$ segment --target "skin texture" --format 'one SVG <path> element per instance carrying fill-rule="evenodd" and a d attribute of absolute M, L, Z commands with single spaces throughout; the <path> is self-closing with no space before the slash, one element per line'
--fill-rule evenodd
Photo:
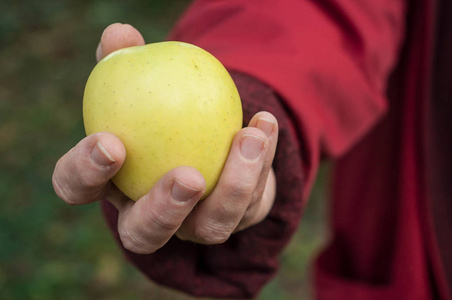
<path fill-rule="evenodd" d="M 118 229 L 123 245 L 130 251 L 143 254 L 152 253 L 159 249 L 175 234 L 182 239 L 204 244 L 219 244 L 227 240 L 231 234 L 256 224 L 265 218 L 274 203 L 276 186 L 274 174 L 271 168 L 278 137 L 278 128 L 277 121 L 273 115 L 267 112 L 259 112 L 252 119 L 247 127 L 240 130 L 234 137 L 228 158 L 215 188 L 205 200 L 199 201 L 205 192 L 206 188 L 205 180 L 199 171 L 191 167 L 178 167 L 171 170 L 161 177 L 148 193 L 135 202 L 127 197 L 110 180 L 121 168 L 126 156 L 125 148 L 120 139 L 111 133 L 103 132 L 90 135 L 83 139 L 57 162 L 52 179 L 56 194 L 69 205 L 79 205 L 91 203 L 104 198 L 111 202 L 119 211 Z M 108 26 L 102 35 L 96 54 L 98 61 L 113 51 L 121 48 L 145 44 L 141 35 L 133 26 L 116 23 Z"/>

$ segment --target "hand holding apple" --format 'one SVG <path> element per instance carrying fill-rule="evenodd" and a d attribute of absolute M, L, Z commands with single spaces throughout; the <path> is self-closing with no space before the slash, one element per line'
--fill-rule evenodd
<path fill-rule="evenodd" d="M 122 167 L 126 158 L 126 148 L 119 137 L 111 133 L 105 132 L 94 133 L 85 138 L 59 160 L 54 171 L 53 182 L 56 194 L 67 203 L 75 205 L 90 203 L 102 199 L 110 201 L 119 210 L 118 230 L 125 248 L 137 253 L 151 253 L 161 248 L 174 234 L 183 239 L 206 244 L 215 244 L 224 242 L 232 233 L 258 223 L 266 217 L 273 203 L 275 195 L 275 179 L 271 167 L 276 146 L 278 129 L 276 120 L 270 113 L 260 112 L 253 117 L 248 127 L 239 130 L 233 138 L 229 153 L 216 186 L 205 200 L 199 202 L 206 190 L 206 179 L 197 169 L 188 166 L 176 167 L 166 172 L 147 193 L 135 202 L 121 192 L 111 180 Z M 138 31 L 129 25 L 113 24 L 104 31 L 97 53 L 98 60 L 116 50 L 131 46 L 144 45 L 144 41 Z"/>

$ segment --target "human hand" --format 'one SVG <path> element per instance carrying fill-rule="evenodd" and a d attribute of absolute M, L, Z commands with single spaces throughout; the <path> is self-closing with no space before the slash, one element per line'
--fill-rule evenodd
<path fill-rule="evenodd" d="M 189 167 L 179 167 L 170 171 L 161 178 L 148 193 L 136 202 L 126 197 L 110 180 L 120 168 L 126 157 L 126 151 L 120 139 L 111 133 L 104 132 L 91 135 L 81 141 L 57 162 L 52 179 L 56 194 L 68 204 L 77 205 L 91 203 L 105 198 L 119 210 L 118 231 L 124 247 L 132 252 L 144 254 L 154 252 L 160 248 L 174 235 L 182 239 L 204 244 L 218 244 L 227 240 L 231 234 L 256 224 L 264 219 L 270 210 L 275 199 L 276 181 L 271 166 L 275 152 L 278 136 L 278 126 L 275 117 L 267 112 L 259 112 L 251 120 L 248 126 L 239 131 L 234 138 L 228 158 L 216 187 L 206 199 L 199 201 L 205 190 L 205 182 L 203 177 L 196 169 Z M 115 50 L 131 46 L 144 45 L 144 40 L 139 32 L 130 25 L 112 24 L 104 31 L 96 55 L 98 61 Z"/>

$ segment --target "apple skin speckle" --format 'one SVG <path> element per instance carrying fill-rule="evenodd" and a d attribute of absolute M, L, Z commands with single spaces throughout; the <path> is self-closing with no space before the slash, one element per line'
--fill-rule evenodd
<path fill-rule="evenodd" d="M 86 84 L 83 105 L 83 112 L 86 135 L 103 131 L 108 131 L 118 136 L 125 145 L 127 156 L 123 166 L 112 180 L 130 199 L 137 200 L 148 192 L 155 183 L 168 171 L 179 166 L 191 166 L 199 170 L 206 180 L 206 191 L 204 198 L 212 191 L 221 173 L 234 136 L 242 127 L 242 108 L 240 98 L 234 83 L 223 65 L 213 56 L 199 47 L 185 43 L 170 41 L 123 49 L 113 52 L 96 65 Z"/>

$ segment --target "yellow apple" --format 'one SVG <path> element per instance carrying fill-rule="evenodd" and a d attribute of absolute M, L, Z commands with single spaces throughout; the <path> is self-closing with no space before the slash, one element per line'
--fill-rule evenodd
<path fill-rule="evenodd" d="M 213 56 L 199 47 L 186 43 L 170 41 L 122 49 L 112 53 L 97 64 L 90 75 L 85 88 L 83 104 L 83 115 L 86 134 L 106 131 L 114 134 L 122 140 L 126 149 L 126 160 L 113 180 L 119 189 L 132 199 L 137 200 L 148 192 L 155 183 L 168 171 L 179 166 L 190 166 L 199 170 L 206 180 L 206 192 L 204 198 L 212 191 L 218 180 L 226 160 L 234 135 L 242 128 L 242 106 L 236 86 L 224 66 Z"/>

